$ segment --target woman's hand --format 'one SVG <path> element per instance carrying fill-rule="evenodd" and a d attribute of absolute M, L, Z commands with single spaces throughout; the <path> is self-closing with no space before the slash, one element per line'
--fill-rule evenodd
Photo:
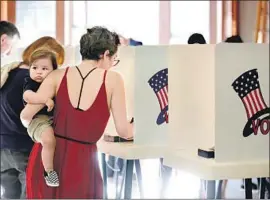
<path fill-rule="evenodd" d="M 126 138 L 124 139 L 129 140 L 133 140 L 133 135 L 132 137 Z"/>

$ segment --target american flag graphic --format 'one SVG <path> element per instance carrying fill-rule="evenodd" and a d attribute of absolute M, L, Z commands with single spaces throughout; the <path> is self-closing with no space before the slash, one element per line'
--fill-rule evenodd
<path fill-rule="evenodd" d="M 155 74 L 150 78 L 148 82 L 151 88 L 152 88 L 156 95 L 160 106 L 161 112 L 160 114 L 163 115 L 158 118 L 162 117 L 163 120 L 160 122 L 159 123 L 157 119 L 157 124 L 162 124 L 165 120 L 167 124 L 168 122 L 168 70 L 167 68 L 162 70 L 161 70 Z"/>
<path fill-rule="evenodd" d="M 267 108 L 267 106 L 264 100 L 261 92 L 260 85 L 258 79 L 258 74 L 257 69 L 253 69 L 244 73 L 235 80 L 232 85 L 234 89 L 235 90 L 242 101 L 244 105 L 247 115 L 248 119 L 252 117 L 253 115 L 262 110 Z"/>

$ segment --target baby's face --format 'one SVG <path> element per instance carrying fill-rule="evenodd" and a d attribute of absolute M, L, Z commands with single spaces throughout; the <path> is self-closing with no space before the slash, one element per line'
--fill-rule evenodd
<path fill-rule="evenodd" d="M 34 61 L 30 68 L 30 75 L 31 79 L 35 81 L 40 83 L 46 78 L 49 73 L 53 71 L 53 68 L 51 60 L 48 58 L 41 58 L 35 61 Z"/>

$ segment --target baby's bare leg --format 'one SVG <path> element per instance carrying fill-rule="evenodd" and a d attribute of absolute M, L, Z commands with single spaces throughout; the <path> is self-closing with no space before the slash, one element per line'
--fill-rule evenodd
<path fill-rule="evenodd" d="M 56 140 L 54 134 L 53 128 L 52 127 L 48 127 L 41 135 L 41 143 L 43 147 L 41 153 L 42 160 L 45 171 L 48 172 L 54 170 L 53 163 L 55 150 L 56 144 Z"/>

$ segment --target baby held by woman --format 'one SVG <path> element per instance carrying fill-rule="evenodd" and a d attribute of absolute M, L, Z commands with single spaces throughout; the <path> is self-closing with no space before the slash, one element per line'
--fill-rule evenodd
<path fill-rule="evenodd" d="M 27 129 L 29 135 L 35 143 L 36 142 L 41 143 L 42 147 L 41 155 L 44 168 L 44 178 L 48 186 L 55 187 L 59 187 L 59 181 L 57 173 L 54 170 L 53 164 L 56 142 L 52 125 L 53 121 L 53 113 L 54 101 L 51 99 L 44 99 L 43 97 L 36 93 L 44 79 L 54 70 L 58 67 L 55 53 L 44 48 L 42 49 L 38 49 L 34 51 L 30 57 L 30 63 L 29 76 L 25 79 L 23 95 L 23 100 L 24 104 L 45 104 L 47 108 L 45 107 L 37 113 L 34 117 L 31 122 L 22 121 L 23 124 Z"/>

